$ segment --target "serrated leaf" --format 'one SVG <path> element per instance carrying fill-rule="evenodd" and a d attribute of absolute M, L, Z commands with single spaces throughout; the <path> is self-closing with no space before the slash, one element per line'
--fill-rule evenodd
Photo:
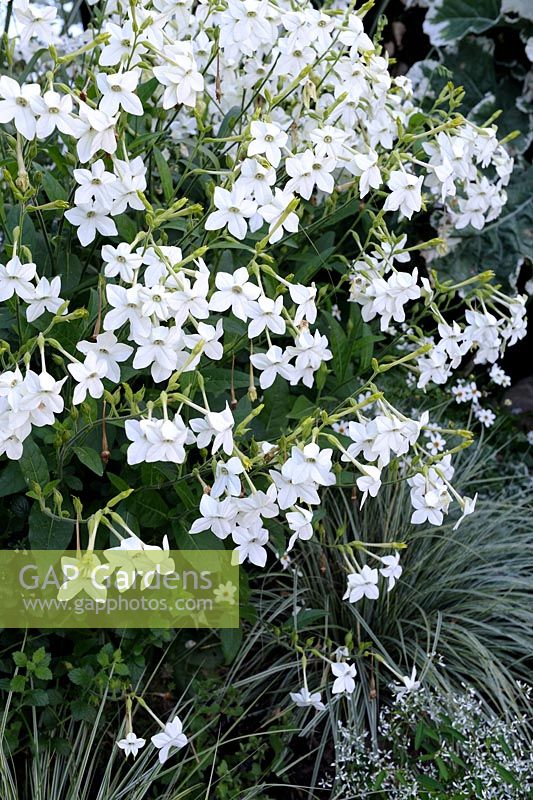
<path fill-rule="evenodd" d="M 35 677 L 41 680 L 51 680 L 53 676 L 51 671 L 48 666 L 42 665 L 38 665 L 34 670 L 33 675 L 34 673 Z"/>
<path fill-rule="evenodd" d="M 25 675 L 20 675 L 20 674 L 12 677 L 10 681 L 10 691 L 17 693 L 23 693 L 26 687 L 27 679 Z"/>
<path fill-rule="evenodd" d="M 25 667 L 28 661 L 27 655 L 21 651 L 17 651 L 12 654 L 13 660 L 16 666 L 21 667 Z"/>
<path fill-rule="evenodd" d="M 45 648 L 42 646 L 36 649 L 32 656 L 32 660 L 34 664 L 41 664 L 48 665 L 51 659 L 51 655 L 46 652 Z"/>
<path fill-rule="evenodd" d="M 40 707 L 44 707 L 48 705 L 48 693 L 43 689 L 35 688 L 29 690 L 26 694 L 24 699 L 26 703 L 32 706 Z"/>
<path fill-rule="evenodd" d="M 76 721 L 80 721 L 93 722 L 96 717 L 96 709 L 91 706 L 86 702 L 82 700 L 76 700 L 71 703 L 70 708 L 72 714 L 72 718 Z"/>
<path fill-rule="evenodd" d="M 69 680 L 75 685 L 80 686 L 84 688 L 88 688 L 92 684 L 93 678 L 93 673 L 91 669 L 87 667 L 83 667 L 79 668 L 75 668 L 71 669 L 68 673 Z"/>

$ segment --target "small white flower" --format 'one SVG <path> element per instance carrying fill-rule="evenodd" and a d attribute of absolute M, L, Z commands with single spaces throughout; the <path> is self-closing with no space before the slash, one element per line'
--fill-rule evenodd
<path fill-rule="evenodd" d="M 333 694 L 338 694 L 343 693 L 352 694 L 355 689 L 355 683 L 354 679 L 357 673 L 356 670 L 355 665 L 346 663 L 347 662 L 331 663 L 331 670 L 336 679 L 333 684 L 332 691 Z"/>
<path fill-rule="evenodd" d="M 167 723 L 164 727 L 163 731 L 151 737 L 151 740 L 155 747 L 159 749 L 159 760 L 161 764 L 164 764 L 168 758 L 172 748 L 181 749 L 188 743 L 188 739 L 182 731 L 182 723 L 178 716 L 175 716 L 173 720 Z"/>
<path fill-rule="evenodd" d="M 345 593 L 342 599 L 347 599 L 351 603 L 357 602 L 364 597 L 374 600 L 379 597 L 378 580 L 378 570 L 370 568 L 368 565 L 364 565 L 359 573 L 352 573 L 348 575 L 348 585 Z"/>
<path fill-rule="evenodd" d="M 137 736 L 132 730 L 125 737 L 117 742 L 117 746 L 124 751 L 126 758 L 131 754 L 135 760 L 139 750 L 146 744 L 146 740 Z"/>
<path fill-rule="evenodd" d="M 306 687 L 302 687 L 298 692 L 291 692 L 290 695 L 291 700 L 299 707 L 313 707 L 318 711 L 322 711 L 325 709 L 325 705 L 321 700 L 321 693 L 319 692 L 310 693 Z"/>

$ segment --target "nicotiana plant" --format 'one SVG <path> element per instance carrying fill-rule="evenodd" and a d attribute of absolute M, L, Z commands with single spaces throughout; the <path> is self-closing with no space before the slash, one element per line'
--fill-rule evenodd
<path fill-rule="evenodd" d="M 99 475 L 115 447 L 134 474 L 146 465 L 163 465 L 170 484 L 186 479 L 197 509 L 189 527 L 191 538 L 206 532 L 232 546 L 237 561 L 266 566 L 271 525 L 283 525 L 289 550 L 311 538 L 323 487 L 354 484 L 362 503 L 377 496 L 383 483 L 404 478 L 409 483 L 413 523 L 441 525 L 450 507 L 460 508 L 460 520 L 475 511 L 476 498 L 461 495 L 453 486 L 453 455 L 472 441 L 470 430 L 439 430 L 425 413 L 415 420 L 386 397 L 379 377 L 394 369 L 421 387 L 446 383 L 467 355 L 499 376 L 498 358 L 525 333 L 525 297 L 504 295 L 482 263 L 477 274 L 454 284 L 425 269 L 420 253 L 439 242 L 421 240 L 414 228 L 415 215 L 430 211 L 456 228 L 481 230 L 500 215 L 514 163 L 491 120 L 478 126 L 459 113 L 462 92 L 448 83 L 427 112 L 419 109 L 408 77 L 391 78 L 386 52 L 365 33 L 362 20 L 371 3 L 360 7 L 263 0 L 103 2 L 94 7 L 90 29 L 62 36 L 53 7 L 13 0 L 0 80 L 0 137 L 4 165 L 3 250 L 0 295 L 5 304 L 0 385 L 0 452 L 12 461 L 34 462 L 36 441 L 56 452 L 57 470 L 49 481 L 30 471 L 29 488 L 41 518 L 52 521 L 50 547 L 69 544 L 52 533 L 68 520 L 87 527 L 89 555 L 102 528 L 118 539 L 120 548 L 149 547 L 127 506 L 138 487 L 115 477 L 110 484 L 121 493 L 87 512 L 72 492 L 84 489 L 63 471 L 72 454 Z M 365 565 L 353 554 L 346 558 L 346 602 L 353 603 L 391 590 L 401 572 L 399 544 L 367 547 Z M 341 381 L 340 370 L 362 344 L 326 322 L 349 307 L 349 331 L 364 331 L 372 351 L 358 378 Z M 162 759 L 188 742 L 177 717 L 151 738 Z M 334 694 L 353 691 L 356 669 L 339 654 L 330 660 Z M 336 259 L 334 276 L 316 244 L 321 231 L 339 219 L 348 225 L 326 255 Z M 321 707 L 321 699 L 305 681 L 292 696 L 296 705 Z M 128 725 L 118 746 L 133 757 L 146 742 Z M 94 429 L 101 431 L 101 452 L 82 443 Z M 428 445 L 426 432 L 447 435 L 447 448 Z M 417 687 L 415 674 L 398 677 L 404 690 Z M 476 418 L 487 426 L 492 418 L 477 402 Z M 300 269 L 292 270 L 295 249 L 306 255 Z M 296 398 L 306 402 L 280 427 Z"/>

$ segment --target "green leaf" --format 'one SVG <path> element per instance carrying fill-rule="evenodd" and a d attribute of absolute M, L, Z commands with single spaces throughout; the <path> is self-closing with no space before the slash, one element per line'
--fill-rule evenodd
<path fill-rule="evenodd" d="M 237 106 L 233 106 L 225 116 L 222 121 L 218 131 L 217 138 L 223 138 L 231 134 L 233 130 L 233 126 L 238 119 L 241 112 L 240 106 L 235 105 Z"/>
<path fill-rule="evenodd" d="M 32 660 L 34 664 L 41 664 L 48 665 L 51 659 L 51 655 L 45 651 L 45 647 L 41 646 L 34 652 L 32 656 Z"/>
<path fill-rule="evenodd" d="M 26 481 L 23 474 L 22 474 L 19 462 L 13 461 L 9 461 L 0 474 L 0 497 L 4 497 L 25 490 L 26 486 Z"/>
<path fill-rule="evenodd" d="M 43 174 L 42 185 L 50 202 L 58 200 L 67 201 L 68 194 L 64 186 L 48 171 Z"/>
<path fill-rule="evenodd" d="M 78 721 L 85 721 L 90 723 L 94 722 L 97 713 L 96 709 L 83 700 L 76 700 L 71 703 L 70 707 L 73 720 Z"/>
<path fill-rule="evenodd" d="M 34 505 L 30 513 L 29 520 L 29 528 L 28 537 L 32 550 L 64 550 L 71 540 L 74 526 L 72 522 L 68 520 L 57 520 L 43 513 L 37 505 Z"/>
<path fill-rule="evenodd" d="M 443 0 L 438 4 L 432 5 L 426 19 L 425 30 L 433 44 L 444 44 L 458 41 L 468 34 L 473 33 L 479 34 L 494 26 L 500 18 L 500 0 Z"/>
<path fill-rule="evenodd" d="M 70 681 L 76 685 L 87 689 L 92 683 L 94 675 L 92 669 L 89 667 L 80 667 L 69 670 L 68 675 Z"/>
<path fill-rule="evenodd" d="M 153 78 L 148 81 L 144 83 L 137 88 L 136 93 L 139 98 L 143 104 L 153 95 L 154 91 L 158 85 L 158 82 L 156 78 Z"/>
<path fill-rule="evenodd" d="M 138 491 L 128 504 L 128 510 L 138 519 L 141 528 L 156 528 L 168 525 L 168 516 L 169 508 L 159 493 L 156 490 Z"/>
<path fill-rule="evenodd" d="M 224 629 L 220 631 L 220 635 L 222 650 L 226 664 L 230 664 L 234 659 L 238 653 L 242 642 L 242 631 L 239 627 L 235 629 Z"/>
<path fill-rule="evenodd" d="M 290 411 L 286 415 L 288 419 L 294 419 L 301 420 L 306 417 L 312 416 L 316 414 L 316 404 L 303 395 L 299 395 L 296 399 Z"/>
<path fill-rule="evenodd" d="M 519 780 L 517 780 L 516 776 L 507 769 L 500 764 L 495 763 L 494 766 L 495 769 L 503 780 L 507 783 L 509 783 L 518 788 L 520 788 L 521 784 Z"/>
<path fill-rule="evenodd" d="M 84 446 L 73 447 L 73 451 L 81 463 L 93 472 L 99 476 L 103 475 L 104 469 L 104 465 L 98 453 L 91 448 Z"/>
<path fill-rule="evenodd" d="M 24 652 L 20 651 L 15 651 L 12 655 L 13 660 L 16 666 L 21 667 L 25 667 L 28 662 L 27 656 Z"/>
<path fill-rule="evenodd" d="M 168 203 L 173 199 L 174 192 L 172 176 L 167 162 L 160 150 L 154 146 L 153 151 L 154 157 L 156 162 L 163 190 L 165 201 Z"/>
<path fill-rule="evenodd" d="M 50 480 L 48 468 L 46 460 L 42 454 L 40 449 L 33 439 L 29 438 L 24 441 L 22 457 L 19 462 L 21 472 L 28 487 L 34 482 L 42 486 Z"/>
<path fill-rule="evenodd" d="M 51 680 L 53 676 L 51 671 L 48 666 L 39 665 L 35 668 L 34 673 L 35 677 L 42 680 Z"/>
<path fill-rule="evenodd" d="M 10 691 L 18 693 L 22 693 L 25 691 L 27 680 L 27 676 L 19 674 L 11 678 L 10 685 Z"/>
<path fill-rule="evenodd" d="M 427 775 L 422 775 L 418 774 L 417 779 L 421 786 L 429 790 L 436 791 L 443 791 L 444 788 L 441 783 Z"/>
<path fill-rule="evenodd" d="M 27 704 L 31 706 L 43 707 L 47 706 L 49 702 L 48 697 L 48 693 L 44 690 L 39 688 L 35 688 L 27 691 L 24 699 Z"/>

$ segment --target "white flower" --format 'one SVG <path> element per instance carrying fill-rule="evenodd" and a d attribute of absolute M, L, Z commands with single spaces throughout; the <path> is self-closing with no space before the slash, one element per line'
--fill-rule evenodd
<path fill-rule="evenodd" d="M 177 368 L 179 363 L 186 361 L 186 352 L 182 350 L 183 344 L 180 329 L 176 326 L 169 328 L 153 325 L 149 337 L 135 336 L 138 347 L 134 355 L 133 365 L 134 369 L 142 369 L 151 366 L 151 374 L 155 382 L 161 382 L 168 379 Z"/>
<path fill-rule="evenodd" d="M 248 326 L 248 335 L 250 339 L 257 337 L 266 329 L 274 333 L 281 335 L 285 332 L 286 326 L 285 320 L 281 316 L 283 305 L 283 297 L 280 296 L 274 300 L 262 294 L 257 301 L 250 302 L 249 309 L 249 314 L 251 321 Z"/>
<path fill-rule="evenodd" d="M 105 164 L 101 158 L 91 165 L 91 169 L 75 169 L 72 174 L 79 186 L 76 190 L 74 197 L 74 203 L 78 206 L 85 204 L 91 204 L 93 200 L 97 202 L 101 208 L 109 212 L 113 204 L 115 197 L 115 192 L 116 176 L 111 172 L 105 171 Z"/>
<path fill-rule="evenodd" d="M 236 514 L 236 510 L 231 497 L 226 497 L 224 500 L 220 501 L 207 494 L 203 494 L 200 503 L 199 509 L 202 516 L 193 522 L 189 532 L 191 534 L 195 534 L 210 529 L 217 538 L 224 539 L 230 534 L 233 527 Z"/>
<path fill-rule="evenodd" d="M 241 461 L 236 457 L 232 457 L 226 462 L 218 462 L 216 467 L 215 480 L 211 490 L 211 497 L 219 498 L 225 491 L 230 495 L 239 496 L 241 492 L 241 482 L 238 476 L 244 472 L 244 467 Z"/>
<path fill-rule="evenodd" d="M 355 689 L 355 683 L 354 679 L 357 673 L 356 670 L 355 665 L 344 662 L 331 663 L 331 670 L 336 679 L 333 684 L 332 691 L 333 694 L 338 694 L 343 693 L 352 694 Z"/>
<path fill-rule="evenodd" d="M 250 130 L 252 140 L 248 146 L 247 153 L 248 157 L 265 154 L 266 158 L 273 167 L 278 167 L 281 159 L 281 149 L 286 145 L 288 138 L 287 134 L 280 130 L 278 126 L 272 123 L 267 123 L 259 121 L 251 121 Z"/>
<path fill-rule="evenodd" d="M 370 568 L 368 565 L 364 565 L 359 573 L 350 573 L 348 576 L 348 585 L 345 593 L 342 599 L 347 599 L 351 603 L 357 602 L 364 597 L 374 600 L 379 597 L 378 580 L 378 570 Z"/>
<path fill-rule="evenodd" d="M 67 378 L 57 381 L 51 375 L 44 371 L 38 374 L 29 369 L 23 381 L 23 392 L 17 405 L 17 411 L 28 412 L 31 424 L 41 427 L 47 425 L 53 425 L 55 421 L 54 415 L 63 412 L 64 402 L 61 396 L 61 389 Z"/>
<path fill-rule="evenodd" d="M 378 189 L 382 183 L 382 178 L 380 170 L 377 165 L 378 159 L 378 155 L 373 149 L 366 153 L 359 153 L 354 155 L 352 164 L 347 165 L 350 171 L 359 176 L 359 195 L 362 199 L 367 195 L 371 188 Z"/>
<path fill-rule="evenodd" d="M 63 133 L 75 137 L 80 131 L 80 123 L 72 114 L 73 103 L 72 98 L 68 95 L 61 96 L 58 92 L 50 90 L 45 92 L 43 96 L 35 95 L 30 98 L 31 109 L 38 118 L 36 124 L 36 136 L 40 139 L 44 139 L 51 135 L 56 128 Z"/>
<path fill-rule="evenodd" d="M 109 154 L 115 153 L 117 146 L 117 140 L 115 132 L 115 128 L 117 121 L 117 117 L 111 117 L 100 110 L 91 108 L 86 103 L 80 102 L 79 117 L 83 127 L 77 143 L 77 151 L 80 161 L 84 163 L 90 160 L 99 150 L 103 150 Z"/>
<path fill-rule="evenodd" d="M 145 744 L 146 740 L 137 736 L 132 730 L 125 737 L 117 742 L 117 746 L 124 751 L 126 757 L 132 754 L 134 758 L 137 756 L 138 752 Z"/>
<path fill-rule="evenodd" d="M 173 45 L 166 45 L 163 49 L 163 57 L 168 63 L 153 68 L 153 73 L 157 80 L 166 87 L 163 96 L 163 108 L 168 109 L 180 103 L 190 107 L 194 107 L 197 93 L 202 92 L 204 88 L 204 78 L 198 70 L 192 51 L 191 42 L 179 42 Z"/>
<path fill-rule="evenodd" d="M 421 207 L 421 192 L 423 176 L 417 177 L 403 170 L 396 170 L 391 172 L 387 185 L 391 191 L 391 194 L 387 196 L 384 206 L 385 211 L 399 209 L 404 216 L 410 220 L 414 212 L 420 211 Z"/>
<path fill-rule="evenodd" d="M 215 277 L 215 285 L 218 291 L 214 292 L 209 302 L 209 308 L 213 311 L 221 312 L 231 308 L 232 313 L 238 318 L 245 322 L 250 316 L 251 301 L 256 300 L 261 293 L 258 286 L 249 281 L 249 273 L 245 266 L 237 269 L 234 273 L 218 272 Z"/>
<path fill-rule="evenodd" d="M 4 301 L 9 299 L 15 294 L 22 299 L 26 301 L 31 300 L 35 294 L 35 287 L 32 282 L 36 275 L 36 265 L 33 263 L 22 264 L 18 256 L 14 256 L 4 265 L 0 263 L 0 301 Z"/>
<path fill-rule="evenodd" d="M 332 448 L 326 448 L 321 451 L 317 443 L 311 443 L 301 449 L 293 445 L 291 451 L 291 456 L 282 467 L 283 476 L 292 480 L 296 483 L 303 483 L 314 482 L 320 485 L 329 486 L 335 484 L 336 480 L 332 470 Z"/>
<path fill-rule="evenodd" d="M 186 457 L 184 445 L 191 444 L 194 440 L 193 434 L 186 426 L 179 414 L 175 414 L 173 420 L 168 419 L 158 420 L 156 424 L 147 425 L 144 432 L 150 446 L 148 447 L 145 460 L 149 463 L 160 461 L 180 464 L 184 462 Z"/>
<path fill-rule="evenodd" d="M 53 24 L 57 15 L 57 8 L 41 4 L 31 0 L 16 0 L 13 4 L 13 9 L 14 15 L 21 28 L 21 46 L 26 47 L 32 38 L 37 38 L 47 45 L 53 44 L 54 35 L 53 32 Z"/>
<path fill-rule="evenodd" d="M 258 203 L 269 203 L 272 197 L 272 191 L 270 187 L 275 183 L 276 175 L 274 168 L 267 168 L 262 165 L 255 159 L 248 158 L 243 161 L 240 167 L 240 175 L 235 185 L 242 189 L 245 196 L 253 195 L 255 199 Z"/>
<path fill-rule="evenodd" d="M 293 367 L 289 364 L 290 356 L 288 352 L 283 350 L 278 346 L 272 345 L 265 354 L 259 353 L 250 355 L 250 360 L 253 366 L 261 372 L 259 379 L 260 385 L 262 389 L 266 389 L 272 385 L 278 375 L 289 381 L 293 375 Z"/>
<path fill-rule="evenodd" d="M 363 493 L 360 505 L 361 509 L 366 500 L 368 495 L 375 498 L 382 484 L 381 479 L 381 469 L 371 465 L 360 465 L 359 467 L 364 474 L 356 479 L 356 483 L 359 490 Z"/>
<path fill-rule="evenodd" d="M 175 716 L 173 720 L 166 723 L 162 732 L 152 736 L 151 740 L 155 747 L 159 749 L 159 763 L 164 764 L 168 758 L 171 748 L 181 749 L 187 744 L 188 740 L 182 730 L 182 723 L 178 716 Z"/>
<path fill-rule="evenodd" d="M 115 74 L 96 73 L 96 82 L 103 95 L 100 101 L 99 106 L 100 110 L 109 115 L 113 116 L 118 112 L 120 107 L 127 113 L 139 116 L 143 115 L 143 107 L 141 101 L 135 94 L 135 90 L 138 85 L 140 74 L 140 69 L 135 69 Z"/>
<path fill-rule="evenodd" d="M 209 215 L 205 223 L 206 230 L 216 230 L 227 226 L 230 233 L 238 239 L 244 239 L 247 232 L 247 220 L 255 214 L 257 207 L 256 202 L 245 196 L 242 188 L 236 185 L 231 191 L 219 187 L 215 187 L 213 202 L 217 209 Z"/>
<path fill-rule="evenodd" d="M 120 371 L 119 362 L 126 361 L 133 352 L 133 347 L 118 342 L 117 338 L 113 333 L 108 331 L 97 335 L 95 342 L 81 341 L 77 344 L 77 349 L 81 352 L 86 355 L 90 352 L 94 352 L 98 360 L 106 364 L 106 372 L 104 376 L 108 378 L 115 383 L 120 383 Z"/>
<path fill-rule="evenodd" d="M 212 447 L 212 455 L 221 448 L 229 457 L 233 451 L 233 430 L 234 422 L 233 415 L 227 402 L 225 409 L 221 412 L 213 412 L 211 411 L 206 414 L 206 419 L 214 433 L 214 439 Z"/>
<path fill-rule="evenodd" d="M 68 365 L 68 370 L 76 381 L 77 385 L 74 390 L 73 399 L 74 406 L 84 402 L 88 391 L 89 395 L 96 399 L 102 396 L 104 389 L 102 381 L 106 374 L 108 369 L 106 361 L 99 360 L 96 352 L 90 351 L 86 357 L 84 363 L 76 362 Z"/>
<path fill-rule="evenodd" d="M 491 367 L 489 374 L 492 381 L 498 385 L 505 387 L 509 387 L 511 384 L 511 379 L 509 375 L 495 363 Z"/>
<path fill-rule="evenodd" d="M 135 272 L 139 270 L 143 262 L 142 256 L 139 252 L 133 253 L 130 245 L 126 243 L 120 243 L 116 248 L 111 245 L 104 245 L 101 252 L 102 258 L 105 263 L 104 274 L 109 278 L 119 276 L 122 281 L 132 284 Z"/>
<path fill-rule="evenodd" d="M 284 510 L 294 505 L 299 501 L 308 503 L 315 506 L 321 502 L 316 488 L 316 484 L 297 482 L 296 477 L 288 476 L 280 473 L 275 470 L 270 470 L 269 473 L 277 489 L 277 499 L 280 509 Z"/>
<path fill-rule="evenodd" d="M 236 526 L 231 533 L 232 538 L 236 545 L 235 551 L 237 563 L 241 564 L 247 559 L 253 564 L 260 567 L 264 567 L 267 559 L 267 552 L 264 546 L 268 541 L 268 531 L 258 525 L 251 528 L 245 528 L 240 526 Z"/>
<path fill-rule="evenodd" d="M 142 304 L 139 294 L 139 286 L 133 286 L 127 289 L 121 286 L 108 284 L 106 288 L 107 300 L 112 309 L 106 313 L 103 324 L 104 330 L 116 330 L 129 321 L 133 337 L 149 337 L 152 329 L 151 320 L 142 315 Z"/>
<path fill-rule="evenodd" d="M 295 506 L 295 510 L 287 513 L 286 516 L 288 524 L 293 533 L 290 538 L 286 553 L 291 551 L 296 541 L 299 540 L 306 541 L 312 538 L 313 534 L 312 522 L 313 512 L 307 509 Z"/>
<path fill-rule="evenodd" d="M 291 700 L 299 707 L 313 707 L 318 711 L 322 711 L 325 709 L 325 705 L 321 700 L 321 693 L 319 692 L 310 693 L 306 687 L 302 687 L 298 692 L 291 692 L 290 695 Z"/>
<path fill-rule="evenodd" d="M 13 121 L 17 131 L 28 140 L 32 140 L 36 134 L 36 116 L 31 106 L 31 101 L 40 95 L 40 87 L 35 83 L 20 85 L 12 78 L 2 74 L 0 78 L 0 101 L 0 123 L 7 123 Z"/>
<path fill-rule="evenodd" d="M 294 324 L 299 325 L 304 319 L 312 325 L 316 320 L 317 312 L 315 301 L 317 291 L 314 282 L 309 288 L 300 284 L 289 284 L 289 293 L 293 301 L 297 306 L 296 313 L 294 319 Z"/>
<path fill-rule="evenodd" d="M 213 360 L 221 360 L 224 351 L 223 344 L 219 341 L 223 334 L 223 322 L 220 318 L 215 326 L 209 325 L 200 321 L 198 324 L 197 333 L 184 336 L 184 340 L 186 347 L 192 350 L 199 345 L 203 345 L 201 351 L 191 363 L 191 369 L 195 368 L 199 362 L 202 354 Z"/>
<path fill-rule="evenodd" d="M 78 228 L 77 232 L 78 238 L 83 247 L 88 245 L 95 239 L 97 230 L 102 236 L 112 236 L 118 233 L 115 223 L 108 215 L 110 210 L 99 202 L 94 201 L 91 203 L 86 203 L 76 206 L 65 212 L 65 217 L 70 223 Z"/>
<path fill-rule="evenodd" d="M 28 322 L 33 322 L 47 311 L 56 315 L 64 302 L 59 296 L 61 289 L 61 280 L 60 276 L 55 276 L 50 282 L 44 275 L 38 281 L 33 295 L 26 310 L 26 317 Z M 61 314 L 67 314 L 66 307 Z"/>
<path fill-rule="evenodd" d="M 334 180 L 331 174 L 336 167 L 336 159 L 329 157 L 320 157 L 314 154 L 312 150 L 308 149 L 301 153 L 286 159 L 285 168 L 290 178 L 285 188 L 289 192 L 295 191 L 309 201 L 315 186 L 320 190 L 330 195 L 334 188 Z"/>
<path fill-rule="evenodd" d="M 489 409 L 483 408 L 477 403 L 474 407 L 474 415 L 479 422 L 485 427 L 491 427 L 494 423 L 496 419 L 496 415 Z"/>
<path fill-rule="evenodd" d="M 416 668 L 413 666 L 411 676 L 402 676 L 403 685 L 399 686 L 397 685 L 393 685 L 393 689 L 396 693 L 396 700 L 402 700 L 407 694 L 418 691 L 422 683 L 416 680 Z"/>
<path fill-rule="evenodd" d="M 462 500 L 461 506 L 462 508 L 462 514 L 455 524 L 452 530 L 457 530 L 463 520 L 468 516 L 474 513 L 476 505 L 478 495 L 477 492 L 473 498 L 465 497 Z"/>
<path fill-rule="evenodd" d="M 379 571 L 383 577 L 388 578 L 388 586 L 387 591 L 390 592 L 394 586 L 396 582 L 401 576 L 403 570 L 399 563 L 400 561 L 400 556 L 398 552 L 394 554 L 380 558 L 381 561 L 385 566 L 379 569 Z"/>

